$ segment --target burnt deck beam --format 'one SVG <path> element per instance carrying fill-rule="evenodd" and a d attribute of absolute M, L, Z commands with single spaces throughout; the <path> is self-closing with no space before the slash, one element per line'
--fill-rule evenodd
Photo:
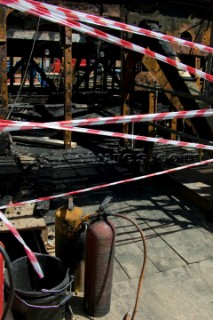
<path fill-rule="evenodd" d="M 7 76 L 7 41 L 6 24 L 6 20 L 7 16 L 10 11 L 10 10 L 3 6 L 0 6 L 0 117 L 5 119 L 7 117 L 8 109 L 8 97 Z"/>
<path fill-rule="evenodd" d="M 65 120 L 71 120 L 72 118 L 72 32 L 71 28 L 67 27 L 65 27 L 63 33 L 64 37 L 63 41 L 64 59 L 64 71 L 63 69 L 64 75 L 64 116 Z M 71 148 L 71 131 L 65 131 L 64 134 L 64 145 L 65 149 L 67 149 Z"/>

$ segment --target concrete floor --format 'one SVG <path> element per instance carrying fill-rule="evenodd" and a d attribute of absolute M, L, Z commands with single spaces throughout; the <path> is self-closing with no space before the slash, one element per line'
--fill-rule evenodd
<path fill-rule="evenodd" d="M 172 185 L 165 184 L 160 179 L 148 183 L 135 183 L 81 196 L 77 199 L 86 213 L 92 212 L 98 208 L 98 201 L 102 201 L 107 194 L 113 196 L 111 207 L 112 213 L 119 213 L 135 220 L 145 233 L 148 251 L 148 258 L 143 287 L 141 292 L 139 310 L 136 317 L 137 320 L 208 320 L 212 319 L 213 309 L 213 226 L 200 211 L 175 194 Z M 110 313 L 100 318 L 93 318 L 86 315 L 83 308 L 83 300 L 80 295 L 72 298 L 71 303 L 74 314 L 74 320 L 89 319 L 122 320 L 127 311 L 131 311 L 134 306 L 138 281 L 143 259 L 143 248 L 139 233 L 127 220 L 113 219 L 117 229 L 115 263 L 111 307 Z"/>

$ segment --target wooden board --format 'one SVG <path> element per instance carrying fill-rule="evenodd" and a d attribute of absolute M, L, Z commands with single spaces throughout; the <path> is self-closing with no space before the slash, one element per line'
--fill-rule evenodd
<path fill-rule="evenodd" d="M 22 218 L 14 219 L 9 220 L 18 231 L 37 230 L 42 230 L 46 229 L 46 224 L 44 219 L 42 218 L 38 218 L 32 217 L 28 218 L 24 217 L 25 218 L 20 217 Z M 0 222 L 0 233 L 3 232 L 9 232 L 9 230 L 7 226 L 2 222 Z"/>
<path fill-rule="evenodd" d="M 44 219 L 45 218 L 40 218 L 33 216 L 34 209 L 35 207 L 35 203 L 28 203 L 20 207 L 10 207 L 5 210 L 5 215 L 18 231 L 40 230 L 46 230 L 46 223 Z M 0 233 L 9 232 L 9 230 L 7 226 L 1 221 L 0 224 Z"/>
<path fill-rule="evenodd" d="M 193 172 L 194 174 L 192 178 L 189 174 L 188 175 L 185 171 L 185 176 L 182 172 L 182 174 L 178 173 L 172 173 L 170 176 L 173 182 L 173 185 L 177 188 L 179 193 L 194 204 L 198 208 L 203 211 L 209 211 L 212 209 L 213 205 L 213 190 L 212 186 L 204 182 L 204 178 L 203 181 L 197 180 L 196 182 L 196 174 L 197 173 Z"/>
<path fill-rule="evenodd" d="M 26 204 L 20 207 L 10 207 L 5 210 L 5 214 L 8 219 L 20 218 L 21 217 L 32 216 L 35 207 L 35 203 L 28 203 L 30 204 Z"/>

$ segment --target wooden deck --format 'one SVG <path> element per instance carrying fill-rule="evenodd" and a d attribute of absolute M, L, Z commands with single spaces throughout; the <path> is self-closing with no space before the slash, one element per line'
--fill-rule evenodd
<path fill-rule="evenodd" d="M 145 233 L 148 251 L 148 258 L 143 285 L 140 297 L 139 310 L 135 320 L 211 320 L 213 312 L 213 252 L 212 248 L 213 242 L 213 225 L 207 218 L 205 213 L 177 192 L 177 179 L 166 179 L 162 176 L 154 178 L 80 194 L 74 197 L 74 203 L 82 208 L 85 213 L 93 213 L 99 206 L 106 196 L 112 196 L 110 210 L 114 213 L 119 213 L 135 220 Z M 90 186 L 91 184 L 98 185 L 105 182 L 120 180 L 125 177 L 129 177 L 129 171 L 112 161 L 102 163 L 86 150 L 73 149 L 69 152 L 55 150 L 55 154 L 49 154 L 47 150 L 39 150 L 35 148 L 34 152 L 40 151 L 43 158 L 45 152 L 46 167 L 42 167 L 36 171 L 34 186 L 48 187 L 48 181 L 55 185 L 55 192 L 60 193 L 64 191 L 76 190 Z M 117 233 L 111 308 L 110 313 L 103 317 L 94 319 L 107 320 L 123 320 L 124 315 L 134 308 L 137 287 L 143 259 L 143 248 L 140 236 L 135 227 L 125 220 L 118 218 L 112 218 L 116 226 Z M 72 320 L 93 319 L 85 313 L 83 305 L 83 294 L 77 294 L 70 300 L 74 315 Z M 48 217 L 44 216 L 44 219 L 51 218 L 53 223 L 48 226 L 52 238 L 54 238 L 54 210 L 52 209 L 48 212 Z M 48 241 L 50 255 L 54 253 L 54 241 Z M 193 171 L 191 174 L 195 179 L 194 183 L 202 182 L 209 185 L 211 181 L 196 179 Z M 60 199 L 56 199 L 51 208 L 57 208 L 61 206 Z M 186 170 L 179 175 L 186 178 L 190 173 Z M 20 151 L 29 152 L 25 147 L 20 147 Z M 209 178 L 208 165 L 204 168 Z M 76 164 L 76 154 L 78 154 L 78 160 Z M 44 177 L 46 182 L 42 184 Z"/>
<path fill-rule="evenodd" d="M 207 221 L 201 212 L 175 193 L 172 186 L 165 185 L 161 182 L 160 186 L 139 183 L 112 189 L 102 192 L 83 195 L 76 199 L 81 205 L 84 211 L 88 213 L 97 209 L 99 199 L 100 203 L 107 194 L 113 196 L 111 207 L 112 213 L 120 213 L 134 219 L 145 232 L 148 250 L 148 259 L 143 286 L 140 298 L 139 311 L 136 320 L 196 320 L 200 319 L 207 320 L 212 319 L 213 309 L 212 299 L 213 277 L 213 252 L 212 248 L 213 240 L 213 225 Z M 143 248 L 139 233 L 128 221 L 112 218 L 117 228 L 116 248 L 113 287 L 111 310 L 109 314 L 97 319 L 114 320 L 123 319 L 124 315 L 134 307 L 137 287 L 143 259 Z M 93 319 L 85 314 L 83 307 L 83 299 L 81 295 L 73 297 L 71 304 L 74 314 L 74 320 Z"/>

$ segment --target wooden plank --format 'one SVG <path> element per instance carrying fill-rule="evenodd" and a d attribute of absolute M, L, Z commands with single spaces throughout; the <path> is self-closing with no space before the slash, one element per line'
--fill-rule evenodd
<path fill-rule="evenodd" d="M 188 263 L 186 264 L 195 263 L 204 260 L 211 259 L 213 258 L 212 243 L 212 236 L 210 232 L 200 227 L 194 226 L 190 227 L 189 225 L 188 229 L 182 230 L 178 232 L 164 234 L 162 237 L 165 242 L 183 259 Z M 162 228 L 155 229 L 158 233 L 162 233 L 162 231 L 166 229 Z"/>
<path fill-rule="evenodd" d="M 186 264 L 213 258 L 212 243 L 213 238 L 211 233 L 205 229 L 198 217 L 199 212 L 192 206 L 188 207 L 188 202 L 181 201 L 181 198 L 174 201 L 175 199 L 169 195 L 163 194 L 164 190 L 163 190 L 162 195 L 146 195 L 147 199 L 150 197 L 151 200 L 141 201 L 141 199 L 128 201 L 128 203 L 138 214 L 145 223 L 149 226 L 150 230 L 146 227 L 149 237 L 147 240 L 148 250 L 148 257 L 160 271 L 163 271 L 174 268 L 176 263 L 176 268 Z M 156 237 L 153 237 L 151 230 L 155 232 Z M 157 239 L 161 239 L 159 243 L 158 244 Z M 176 261 L 172 261 L 174 256 Z M 165 259 L 168 261 L 163 261 Z"/>
<path fill-rule="evenodd" d="M 36 42 L 37 41 L 44 41 L 59 42 L 60 40 L 60 34 L 59 32 L 45 31 L 39 31 L 36 33 L 36 31 L 32 30 L 25 30 L 13 29 L 9 29 L 7 32 L 7 39 L 16 39 L 29 40 L 33 40 L 36 34 Z M 81 37 L 79 34 L 73 33 L 72 36 L 72 42 L 79 43 L 81 42 Z"/>
<path fill-rule="evenodd" d="M 13 136 L 13 140 L 16 141 L 26 142 L 31 143 L 38 143 L 43 145 L 62 146 L 64 145 L 64 141 L 55 139 L 51 139 L 48 137 L 41 137 L 23 136 Z M 76 148 L 77 144 L 74 142 L 71 143 L 71 148 Z"/>
<path fill-rule="evenodd" d="M 32 217 L 28 218 L 24 217 L 26 218 L 12 219 L 10 221 L 13 225 L 18 231 L 39 230 L 45 230 L 46 228 L 46 224 L 44 219 L 42 218 L 38 218 Z M 9 232 L 8 227 L 2 222 L 0 222 L 0 233 Z"/>
<path fill-rule="evenodd" d="M 199 181 L 195 183 L 184 183 L 184 187 L 185 186 L 191 190 L 197 193 L 198 196 L 203 197 L 207 200 L 209 201 L 213 201 L 213 190 L 212 186 L 206 184 L 202 182 Z"/>
<path fill-rule="evenodd" d="M 32 216 L 34 211 L 35 203 L 28 203 L 30 204 L 26 204 L 20 207 L 10 207 L 5 210 L 5 215 L 8 219 L 15 218 L 23 217 L 28 216 Z"/>
<path fill-rule="evenodd" d="M 208 184 L 198 180 L 199 181 L 193 181 L 193 176 L 190 180 L 190 176 L 185 173 L 185 176 L 181 174 L 177 173 L 173 173 L 169 175 L 171 176 L 170 177 L 173 182 L 173 184 L 177 189 L 179 193 L 180 194 L 185 198 L 193 203 L 196 207 L 205 212 L 209 212 L 212 209 L 213 205 L 213 190 L 212 186 Z M 194 172 L 195 177 L 196 176 L 196 172 Z"/>

